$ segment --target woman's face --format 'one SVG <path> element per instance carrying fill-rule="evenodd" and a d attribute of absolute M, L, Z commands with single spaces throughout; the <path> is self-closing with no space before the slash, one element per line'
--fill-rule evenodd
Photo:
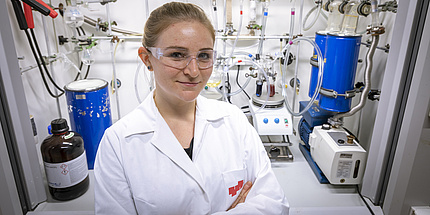
<path fill-rule="evenodd" d="M 199 69 L 196 59 L 192 59 L 184 69 L 173 68 L 166 65 L 152 55 L 149 55 L 150 66 L 153 68 L 156 85 L 156 95 L 157 99 L 165 99 L 174 103 L 183 101 L 188 102 L 194 101 L 206 84 L 211 74 L 213 66 L 206 69 Z M 190 55 L 195 57 L 198 51 L 203 50 L 213 49 L 213 44 L 214 42 L 209 31 L 204 25 L 199 22 L 194 21 L 190 22 L 181 22 L 170 25 L 159 37 L 156 44 L 156 48 L 175 48 L 182 49 Z"/>

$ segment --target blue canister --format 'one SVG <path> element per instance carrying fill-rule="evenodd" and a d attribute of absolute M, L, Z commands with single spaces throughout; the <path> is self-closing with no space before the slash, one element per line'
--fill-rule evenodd
<path fill-rule="evenodd" d="M 328 34 L 326 44 L 325 56 L 326 60 L 324 67 L 324 74 L 322 88 L 329 91 L 335 91 L 338 95 L 337 97 L 333 97 L 320 94 L 319 105 L 323 109 L 335 112 L 346 112 L 350 110 L 352 98 L 348 98 L 340 94 L 344 94 L 348 91 L 354 90 L 354 84 L 356 71 L 358 60 L 361 41 L 361 35 L 351 36 L 341 36 Z"/>
<path fill-rule="evenodd" d="M 72 82 L 68 84 L 64 87 L 65 89 L 69 115 L 72 130 L 80 134 L 84 141 L 84 145 L 86 152 L 87 160 L 89 169 L 93 169 L 95 158 L 99 143 L 104 133 L 105 129 L 112 125 L 112 121 L 108 88 L 108 82 L 101 79 L 85 79 Z"/>
<path fill-rule="evenodd" d="M 312 98 L 314 94 L 316 86 L 317 86 L 318 78 L 319 67 L 318 66 L 318 59 L 316 50 L 314 50 L 314 53 L 310 60 L 312 65 L 310 83 L 308 96 Z M 327 35 L 326 33 L 322 32 L 316 32 L 315 39 L 315 41 L 321 51 L 322 55 L 325 56 L 326 41 Z M 319 95 L 318 94 L 317 99 L 319 99 Z"/>

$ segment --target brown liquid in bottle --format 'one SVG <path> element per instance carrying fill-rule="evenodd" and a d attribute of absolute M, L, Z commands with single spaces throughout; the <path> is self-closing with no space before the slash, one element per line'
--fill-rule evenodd
<path fill-rule="evenodd" d="M 89 182 L 88 169 L 86 160 L 83 140 L 81 136 L 77 133 L 70 131 L 65 119 L 56 119 L 51 122 L 51 130 L 53 134 L 44 140 L 41 146 L 41 152 L 45 166 L 48 182 L 49 190 L 53 198 L 59 200 L 70 200 L 79 197 L 87 191 L 89 186 Z M 67 177 L 68 181 L 66 183 L 63 179 Z M 57 178 L 63 178 L 61 180 Z"/>

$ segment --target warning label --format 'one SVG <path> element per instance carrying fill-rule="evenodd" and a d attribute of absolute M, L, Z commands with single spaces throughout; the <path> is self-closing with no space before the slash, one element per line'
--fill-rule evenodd
<path fill-rule="evenodd" d="M 44 162 L 45 170 L 47 176 L 48 186 L 55 188 L 63 188 L 73 186 L 81 182 L 87 177 L 88 173 L 88 169 L 85 152 L 83 154 L 73 160 L 62 163 L 50 163 Z"/>

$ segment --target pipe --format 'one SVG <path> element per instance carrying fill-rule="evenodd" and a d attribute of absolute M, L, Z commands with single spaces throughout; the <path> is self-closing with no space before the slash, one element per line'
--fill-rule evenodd
<path fill-rule="evenodd" d="M 147 21 L 150 14 L 149 9 L 149 2 L 148 1 L 150 0 L 145 0 L 145 4 L 146 14 L 146 19 Z"/>
<path fill-rule="evenodd" d="M 215 37 L 217 38 L 219 32 L 218 25 L 218 13 L 217 9 L 216 0 L 208 0 L 212 2 L 213 10 L 213 19 L 215 31 Z M 214 49 L 217 49 L 218 40 L 216 38 L 214 44 Z"/>
<path fill-rule="evenodd" d="M 232 47 L 231 52 L 228 58 L 234 57 L 233 56 L 234 50 L 237 44 L 238 38 L 239 40 L 239 34 L 240 36 L 242 26 L 243 18 L 243 0 L 241 0 L 240 9 L 240 20 L 238 29 L 236 38 L 235 39 L 234 43 Z"/>
<path fill-rule="evenodd" d="M 303 21 L 303 29 L 304 31 L 308 31 L 309 29 L 313 27 L 319 17 L 321 13 L 321 8 L 322 8 L 320 4 L 314 6 L 306 15 Z M 310 24 L 311 25 L 306 26 L 306 23 L 311 14 L 315 11 L 317 9 L 316 14 Z"/>
<path fill-rule="evenodd" d="M 222 35 L 227 35 L 227 0 L 224 0 L 223 17 L 223 28 L 224 34 Z M 226 54 L 226 42 L 224 39 L 223 45 L 223 49 L 222 56 L 225 56 Z"/>
<path fill-rule="evenodd" d="M 263 20 L 261 33 L 260 37 L 260 41 L 257 53 L 261 55 L 262 55 L 263 47 L 264 36 L 265 34 L 267 22 L 268 14 L 268 3 L 264 3 L 263 12 Z"/>
<path fill-rule="evenodd" d="M 373 65 L 373 56 L 377 46 L 379 39 L 379 35 L 376 35 L 372 36 L 372 42 L 371 46 L 366 55 L 366 63 L 365 76 L 364 80 L 365 82 L 365 86 L 363 92 L 361 93 L 360 100 L 359 104 L 358 104 L 349 111 L 344 113 L 338 114 L 333 117 L 334 121 L 339 121 L 339 119 L 343 117 L 347 117 L 351 116 L 363 108 L 366 102 L 369 91 L 370 93 L 371 85 L 371 73 Z"/>
<path fill-rule="evenodd" d="M 294 23 L 295 12 L 295 8 L 293 7 L 292 9 L 291 7 L 291 11 L 290 26 L 289 39 L 289 43 L 291 43 L 293 39 Z"/>
<path fill-rule="evenodd" d="M 374 27 L 378 27 L 380 24 L 379 14 L 378 9 L 378 0 L 372 0 L 371 3 L 371 10 L 372 22 L 371 26 Z"/>
<path fill-rule="evenodd" d="M 318 80 L 316 86 L 316 90 L 315 90 L 313 95 L 307 106 L 300 112 L 294 112 L 291 108 L 286 97 L 287 96 L 286 91 L 286 87 L 285 89 L 286 83 L 285 81 L 286 77 L 287 63 L 284 64 L 284 68 L 285 72 L 282 73 L 282 84 L 283 88 L 282 93 L 284 97 L 284 102 L 289 112 L 294 116 L 300 116 L 310 108 L 316 99 L 320 90 L 322 83 L 324 67 L 324 64 L 322 60 L 319 60 L 318 63 L 319 72 L 318 73 Z M 308 42 L 315 48 L 318 59 L 323 59 L 323 56 L 320 49 L 316 43 L 315 42 L 315 41 L 305 37 L 298 37 L 289 43 L 283 48 L 282 52 L 283 54 L 285 50 L 285 54 L 284 57 L 287 61 L 290 51 L 289 52 L 290 48 L 295 42 L 298 42 L 302 40 Z"/>
<path fill-rule="evenodd" d="M 141 35 L 141 33 L 125 30 L 114 27 L 111 26 L 110 21 L 109 24 L 111 31 L 113 31 L 119 33 L 133 35 Z M 92 26 L 97 26 L 97 21 L 89 17 L 84 15 L 84 22 Z M 107 3 L 106 5 L 108 5 Z"/>
<path fill-rule="evenodd" d="M 115 64 L 115 54 L 113 48 L 113 42 L 111 42 L 110 45 L 111 57 L 113 73 L 113 80 L 112 84 L 114 85 L 116 100 L 117 112 L 118 116 L 118 120 L 121 119 L 120 108 L 119 95 L 117 87 L 116 69 Z M 111 35 L 112 35 L 112 29 L 110 16 L 109 3 L 107 3 L 106 6 L 106 10 L 108 22 L 108 34 Z"/>

